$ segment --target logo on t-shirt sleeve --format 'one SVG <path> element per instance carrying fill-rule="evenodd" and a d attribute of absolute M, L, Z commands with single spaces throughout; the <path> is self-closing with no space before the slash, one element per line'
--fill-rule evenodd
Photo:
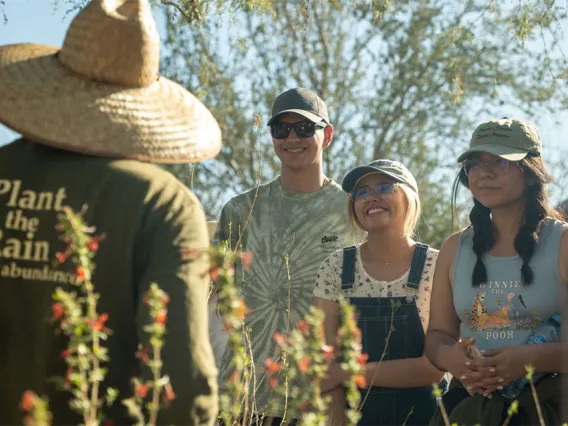
<path fill-rule="evenodd" d="M 342 241 L 339 236 L 335 235 L 333 232 L 329 232 L 322 235 L 321 240 L 321 247 L 324 253 L 328 253 L 329 254 L 334 252 L 340 249 Z"/>

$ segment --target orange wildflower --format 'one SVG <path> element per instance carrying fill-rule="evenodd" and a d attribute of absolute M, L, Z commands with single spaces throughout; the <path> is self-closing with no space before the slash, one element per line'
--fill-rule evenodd
<path fill-rule="evenodd" d="M 143 384 L 139 383 L 135 385 L 135 391 L 137 395 L 141 398 L 145 398 L 150 388 L 149 384 L 145 383 Z"/>
<path fill-rule="evenodd" d="M 283 346 L 288 344 L 289 342 L 287 338 L 280 333 L 278 332 L 277 332 L 273 334 L 274 341 L 275 340 L 279 346 Z"/>
<path fill-rule="evenodd" d="M 309 359 L 305 357 L 306 358 L 301 359 L 298 366 L 301 373 L 307 373 L 309 370 L 310 361 Z"/>
<path fill-rule="evenodd" d="M 309 331 L 309 325 L 306 320 L 304 320 L 297 322 L 296 327 L 296 328 L 300 330 L 303 335 L 308 335 Z"/>
<path fill-rule="evenodd" d="M 361 332 L 359 328 L 355 328 L 354 332 L 355 338 L 356 340 L 360 340 L 361 336 Z"/>
<path fill-rule="evenodd" d="M 244 269 L 250 269 L 252 263 L 253 257 L 253 253 L 250 251 L 246 251 L 248 252 L 244 252 L 240 253 L 240 256 L 243 266 Z"/>
<path fill-rule="evenodd" d="M 355 376 L 355 381 L 356 385 L 360 388 L 362 388 L 366 387 L 367 383 L 365 376 L 361 374 L 359 374 Z"/>
<path fill-rule="evenodd" d="M 87 246 L 88 250 L 92 252 L 97 251 L 99 248 L 99 243 L 97 239 L 93 238 L 88 242 Z"/>
<path fill-rule="evenodd" d="M 258 127 L 262 126 L 262 122 L 261 115 L 259 114 L 255 114 L 253 120 L 253 126 Z"/>
<path fill-rule="evenodd" d="M 323 345 L 322 348 L 321 348 L 325 358 L 329 360 L 333 359 L 334 357 L 334 350 L 333 346 L 329 345 Z"/>
<path fill-rule="evenodd" d="M 100 332 L 103 328 L 105 323 L 108 319 L 108 314 L 106 313 L 102 313 L 96 321 L 89 321 L 89 325 L 95 330 Z"/>
<path fill-rule="evenodd" d="M 85 271 L 84 267 L 80 266 L 76 268 L 76 275 L 79 282 L 80 280 L 80 282 L 84 280 L 86 275 L 86 271 Z"/>
<path fill-rule="evenodd" d="M 243 299 L 239 299 L 237 300 L 233 300 L 232 303 L 232 307 L 235 311 L 236 316 L 239 320 L 243 320 L 250 312 L 251 311 L 247 308 L 245 303 Z"/>
<path fill-rule="evenodd" d="M 164 309 L 159 311 L 156 317 L 156 322 L 161 325 L 165 325 L 167 320 L 167 310 Z"/>
<path fill-rule="evenodd" d="M 171 401 L 175 399 L 176 397 L 176 396 L 171 385 L 172 384 L 168 382 L 164 387 L 165 395 L 165 397 L 167 401 Z"/>
<path fill-rule="evenodd" d="M 37 397 L 37 396 L 33 391 L 27 390 L 22 394 L 21 403 L 21 407 L 25 412 L 32 410 L 35 404 Z"/>
<path fill-rule="evenodd" d="M 220 273 L 219 275 L 219 270 L 217 266 L 211 266 L 209 270 L 210 279 L 213 281 L 217 281 L 219 279 Z"/>
<path fill-rule="evenodd" d="M 163 295 L 161 299 L 161 300 L 164 305 L 168 305 L 170 301 L 170 299 L 168 295 Z"/>
<path fill-rule="evenodd" d="M 360 355 L 358 359 L 358 363 L 362 366 L 365 365 L 368 359 L 368 354 L 364 353 L 360 354 Z"/>
<path fill-rule="evenodd" d="M 234 369 L 229 377 L 229 383 L 233 384 L 233 385 L 237 383 L 237 380 L 239 376 L 238 371 L 235 369 Z"/>
<path fill-rule="evenodd" d="M 143 347 L 137 351 L 135 355 L 137 359 L 138 359 L 145 363 L 148 363 L 150 359 L 149 356 L 147 347 Z"/>
<path fill-rule="evenodd" d="M 278 380 L 276 376 L 272 376 L 268 378 L 268 383 L 271 388 L 275 388 L 277 386 L 278 382 Z"/>
<path fill-rule="evenodd" d="M 277 363 L 271 358 L 267 358 L 264 363 L 266 369 L 268 373 L 274 373 L 280 371 L 282 367 L 281 365 Z"/>
<path fill-rule="evenodd" d="M 64 314 L 64 306 L 60 303 L 56 303 L 52 305 L 52 321 L 55 321 L 61 318 Z"/>
<path fill-rule="evenodd" d="M 66 262 L 67 258 L 67 253 L 61 252 L 56 252 L 55 256 L 58 262 L 61 264 L 65 262 Z"/>
<path fill-rule="evenodd" d="M 231 323 L 232 322 L 226 321 L 224 321 L 223 324 L 225 331 L 227 331 L 227 332 L 233 329 L 233 327 Z"/>

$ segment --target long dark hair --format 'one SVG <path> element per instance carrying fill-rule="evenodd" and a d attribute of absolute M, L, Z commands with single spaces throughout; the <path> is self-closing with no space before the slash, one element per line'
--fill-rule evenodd
<path fill-rule="evenodd" d="M 525 195 L 524 220 L 515 238 L 514 245 L 515 249 L 522 259 L 523 263 L 521 268 L 522 280 L 525 285 L 531 284 L 533 280 L 533 272 L 529 265 L 530 260 L 534 254 L 539 234 L 545 218 L 551 217 L 562 221 L 561 215 L 549 203 L 549 196 L 546 186 L 552 179 L 541 157 L 537 155 L 530 155 L 517 163 L 525 174 L 527 181 L 532 182 L 526 187 Z M 474 198 L 474 205 L 469 215 L 470 220 L 473 231 L 473 250 L 477 257 L 472 276 L 472 286 L 477 287 L 483 283 L 487 282 L 487 272 L 481 256 L 492 248 L 495 242 L 495 236 L 490 215 L 491 210 L 481 204 L 478 200 Z M 461 168 L 453 184 L 452 197 L 452 211 L 455 212 L 457 196 L 460 184 L 469 189 L 469 182 L 465 171 Z"/>

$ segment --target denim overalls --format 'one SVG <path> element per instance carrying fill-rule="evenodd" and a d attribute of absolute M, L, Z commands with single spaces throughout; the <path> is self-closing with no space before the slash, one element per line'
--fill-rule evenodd
<path fill-rule="evenodd" d="M 380 298 L 358 297 L 348 298 L 359 314 L 358 325 L 362 334 L 362 352 L 368 354 L 368 362 L 380 362 L 384 350 L 385 354 L 383 361 L 421 357 L 424 350 L 425 336 L 413 296 Z M 361 389 L 361 403 L 365 400 L 361 411 L 362 417 L 357 425 L 427 425 L 436 409 L 436 402 L 430 386 L 418 388 L 388 388 L 372 386 L 371 389 Z M 408 287 L 418 289 L 429 246 L 417 242 L 408 278 Z M 356 247 L 344 248 L 342 276 L 342 290 L 352 289 L 355 280 Z M 392 324 L 393 329 L 386 350 L 385 345 Z M 381 365 L 377 372 L 377 376 L 385 366 Z"/>

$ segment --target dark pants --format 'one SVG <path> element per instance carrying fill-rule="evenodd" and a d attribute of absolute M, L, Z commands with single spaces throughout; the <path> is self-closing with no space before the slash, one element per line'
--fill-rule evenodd
<path fill-rule="evenodd" d="M 358 325 L 362 333 L 362 351 L 369 355 L 368 362 L 379 362 L 384 352 L 383 361 L 411 358 L 417 358 L 423 355 L 425 338 L 423 329 L 414 299 L 410 297 L 398 297 L 396 298 L 351 298 L 350 301 L 359 312 Z M 362 417 L 357 425 L 427 425 L 436 409 L 436 402 L 430 386 L 418 388 L 386 388 L 373 386 L 368 390 L 361 390 L 361 403 L 369 391 L 369 393 L 361 411 Z M 393 329 L 387 347 L 386 342 L 392 324 Z M 377 374 L 381 375 L 380 368 Z"/>

